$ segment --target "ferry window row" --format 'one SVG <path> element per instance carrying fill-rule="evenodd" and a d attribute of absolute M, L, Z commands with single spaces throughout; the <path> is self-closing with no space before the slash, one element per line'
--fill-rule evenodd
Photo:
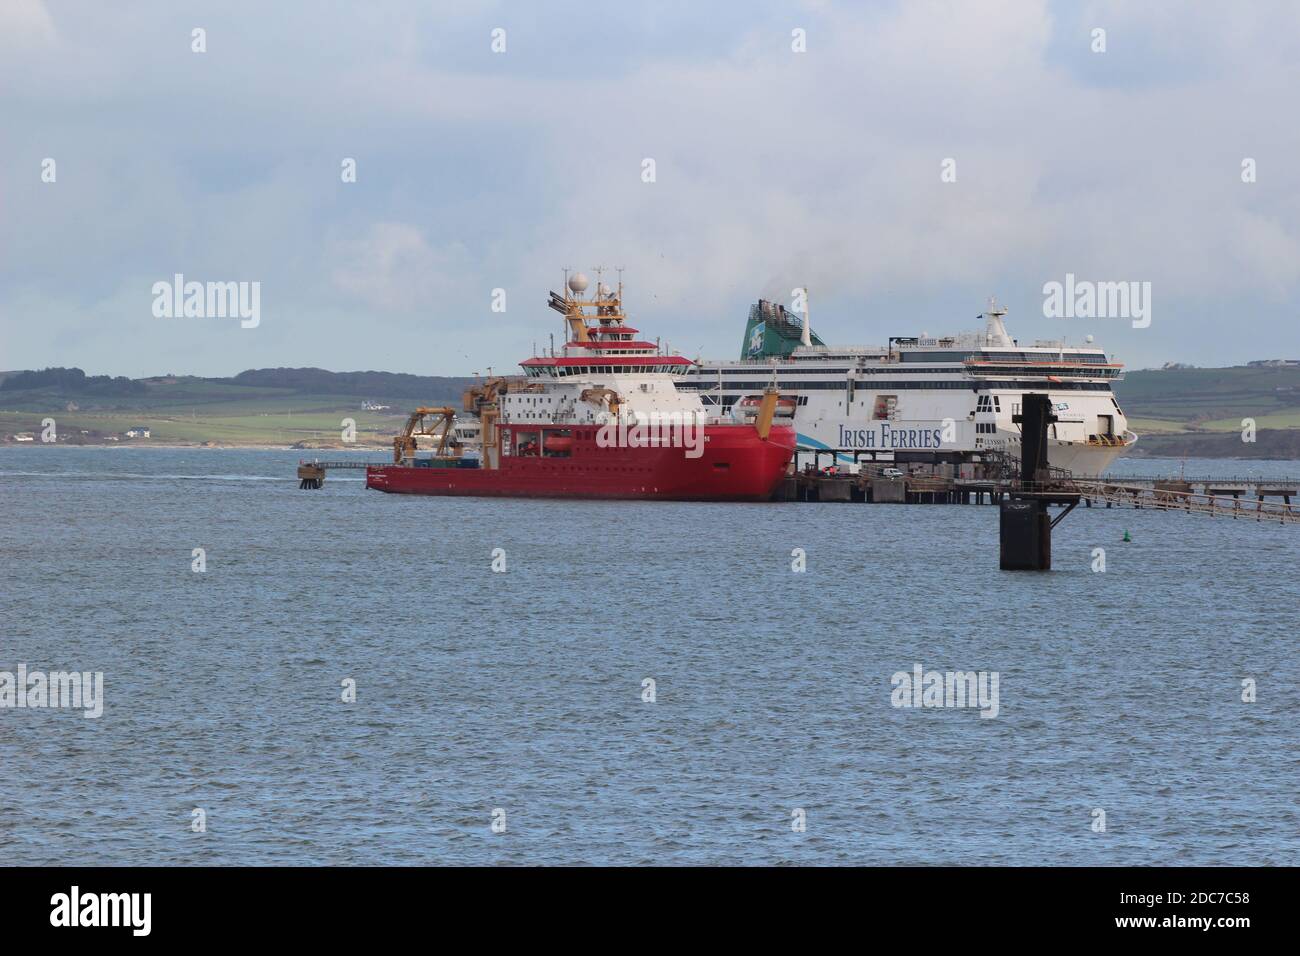
<path fill-rule="evenodd" d="M 1042 376 L 1046 372 L 1056 376 L 1101 377 L 1117 377 L 1119 370 L 1107 368 L 1087 369 L 1062 367 L 1054 364 L 1049 370 L 1042 365 L 1028 365 L 1024 366 L 998 367 L 988 369 L 980 368 L 970 370 L 983 374 L 1009 375 L 1014 374 Z M 858 373 L 872 376 L 898 374 L 901 370 L 893 366 L 859 368 Z M 905 370 L 909 374 L 952 374 L 966 369 L 918 367 Z"/>
<path fill-rule="evenodd" d="M 966 371 L 966 368 L 920 366 L 901 369 L 895 363 L 863 366 L 854 370 L 858 376 L 884 376 L 903 373 L 910 374 L 952 374 Z M 1116 370 L 1106 369 L 1073 369 L 1054 364 L 1050 373 L 1054 375 L 1074 375 L 1096 377 L 1113 375 Z M 991 374 L 1020 374 L 1043 375 L 1045 370 L 1042 364 L 1021 367 L 999 368 Z M 833 374 L 840 370 L 799 370 L 798 374 Z M 712 376 L 716 375 L 716 371 L 703 371 L 701 375 Z M 752 370 L 737 370 L 752 374 Z"/>
<path fill-rule="evenodd" d="M 1047 368 L 1040 366 L 1006 367 L 982 368 L 976 370 L 979 374 L 998 375 L 1037 375 L 1050 374 L 1055 376 L 1099 378 L 1117 378 L 1121 370 L 1112 368 L 1097 368 L 1093 369 L 1054 367 Z"/>
<path fill-rule="evenodd" d="M 722 375 L 752 375 L 756 371 L 753 367 L 727 368 L 722 369 L 703 367 L 696 374 L 703 376 L 711 376 L 716 378 L 720 371 Z M 846 374 L 852 370 L 847 367 L 842 368 L 818 368 L 814 370 L 800 370 L 807 374 Z"/>
<path fill-rule="evenodd" d="M 911 382 L 875 381 L 868 383 L 858 383 L 857 387 L 863 390 L 871 390 L 883 388 L 918 389 L 969 389 L 985 387 L 979 383 L 963 379 L 954 379 L 947 381 L 915 381 Z M 776 387 L 793 391 L 828 390 L 845 390 L 850 382 L 846 379 L 835 381 L 813 381 L 791 380 L 783 382 L 778 378 Z M 725 389 L 747 389 L 761 391 L 772 383 L 769 379 L 767 382 L 752 381 L 723 383 Z M 710 385 L 706 379 L 693 379 L 687 382 L 679 383 L 678 388 L 695 388 L 701 391 L 717 387 L 716 383 Z"/>
<path fill-rule="evenodd" d="M 943 362 L 962 362 L 968 360 L 1006 362 L 1032 362 L 1059 361 L 1060 353 L 997 352 L 927 352 L 900 352 L 899 359 L 904 363 Z M 1098 353 L 1070 354 L 1064 361 L 1091 364 L 1107 364 L 1107 358 L 1105 354 Z"/>
<path fill-rule="evenodd" d="M 866 366 L 857 370 L 858 374 L 881 375 L 899 374 L 902 370 L 898 369 L 895 363 L 877 366 Z M 965 370 L 951 367 L 918 367 L 906 369 L 906 374 L 952 374 Z"/>
<path fill-rule="evenodd" d="M 899 361 L 905 363 L 936 362 L 961 362 L 969 358 L 977 357 L 977 353 L 965 352 L 939 352 L 927 351 L 925 352 L 899 352 Z"/>
<path fill-rule="evenodd" d="M 1033 391 L 1111 391 L 1110 383 L 1103 382 L 1046 382 L 1042 380 L 987 381 L 961 379 L 941 382 L 913 381 L 876 381 L 858 384 L 858 391 L 868 391 L 887 388 L 900 390 L 913 389 L 929 390 L 938 389 L 978 390 L 992 387 Z M 847 381 L 833 382 L 777 381 L 777 388 L 797 392 L 820 390 L 842 390 L 847 388 Z M 725 382 L 725 390 L 744 390 L 761 391 L 772 383 L 768 381 Z M 677 384 L 678 389 L 694 389 L 702 393 L 717 388 L 716 384 L 710 385 L 707 380 L 692 378 Z"/>
<path fill-rule="evenodd" d="M 985 352 L 972 354 L 971 358 L 978 360 L 1002 362 L 1032 362 L 1037 363 L 1062 361 L 1060 352 L 1054 353 L 1000 352 Z M 1070 363 L 1099 364 L 1107 364 L 1108 360 L 1106 355 L 1102 353 L 1089 353 L 1079 354 L 1073 353 L 1065 356 L 1063 360 Z"/>
<path fill-rule="evenodd" d="M 702 404 L 707 405 L 716 405 L 720 404 L 718 394 L 714 393 L 701 392 L 699 397 Z M 724 395 L 721 400 L 721 405 L 725 408 L 729 408 L 742 396 L 730 395 Z M 808 404 L 809 398 L 806 394 L 795 396 L 797 406 L 804 406 Z"/>

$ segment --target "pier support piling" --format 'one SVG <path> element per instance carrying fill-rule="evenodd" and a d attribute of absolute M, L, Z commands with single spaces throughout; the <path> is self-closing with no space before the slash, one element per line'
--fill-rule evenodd
<path fill-rule="evenodd" d="M 297 475 L 300 481 L 300 489 L 316 490 L 323 486 L 326 470 L 324 465 L 317 463 L 300 463 L 297 471 Z"/>
<path fill-rule="evenodd" d="M 1053 486 L 1047 456 L 1047 427 L 1056 420 L 1048 394 L 1026 393 L 1022 398 L 1021 413 L 1013 416 L 1013 422 L 1021 424 L 1021 474 L 1017 489 L 1009 492 L 1000 502 L 1000 567 L 1004 570 L 1051 570 L 1051 529 L 1080 502 L 1081 494 Z M 1047 511 L 1052 503 L 1066 505 L 1065 510 L 1053 520 Z"/>

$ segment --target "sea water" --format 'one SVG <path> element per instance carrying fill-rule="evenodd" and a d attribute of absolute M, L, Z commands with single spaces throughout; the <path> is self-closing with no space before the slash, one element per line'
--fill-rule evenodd
<path fill-rule="evenodd" d="M 707 864 L 1300 864 L 1299 526 L 1128 509 L 1078 508 L 1055 529 L 1050 574 L 998 570 L 998 509 L 989 506 L 580 502 L 391 496 L 365 490 L 358 471 L 331 471 L 321 491 L 298 490 L 295 451 L 0 448 L 0 670 L 102 673 L 102 715 L 55 707 L 0 708 L 0 861 L 9 864 Z M 922 671 L 997 674 L 997 708 L 897 706 L 895 677 Z M 1295 475 L 1300 462 L 1120 461 L 1114 473 Z"/>

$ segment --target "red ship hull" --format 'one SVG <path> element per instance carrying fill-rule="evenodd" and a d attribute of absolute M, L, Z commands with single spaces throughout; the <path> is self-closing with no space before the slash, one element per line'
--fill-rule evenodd
<path fill-rule="evenodd" d="M 599 447 L 594 440 L 575 440 L 565 457 L 502 455 L 500 469 L 381 466 L 367 468 L 366 487 L 384 492 L 427 495 L 721 501 L 768 501 L 784 476 L 795 447 L 795 430 L 788 426 L 773 426 L 767 439 L 760 439 L 754 427 L 746 425 L 706 425 L 702 456 L 690 459 L 682 447 Z"/>

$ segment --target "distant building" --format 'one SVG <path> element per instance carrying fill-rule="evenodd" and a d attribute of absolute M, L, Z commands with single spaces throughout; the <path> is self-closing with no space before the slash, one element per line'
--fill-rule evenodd
<path fill-rule="evenodd" d="M 1193 369 L 1197 367 L 1188 363 L 1171 362 L 1167 362 L 1162 366 L 1162 370 Z"/>
<path fill-rule="evenodd" d="M 34 436 L 30 433 L 18 433 L 13 436 L 13 440 L 17 442 L 34 442 Z"/>
<path fill-rule="evenodd" d="M 145 426 L 136 426 L 124 432 L 127 438 L 149 438 L 151 434 L 150 429 Z"/>
<path fill-rule="evenodd" d="M 1248 362 L 1248 367 L 1300 367 L 1300 359 L 1271 359 L 1267 360 L 1258 360 Z"/>
<path fill-rule="evenodd" d="M 368 401 L 362 401 L 362 410 L 371 411 L 376 411 L 389 410 L 392 406 Z"/>

